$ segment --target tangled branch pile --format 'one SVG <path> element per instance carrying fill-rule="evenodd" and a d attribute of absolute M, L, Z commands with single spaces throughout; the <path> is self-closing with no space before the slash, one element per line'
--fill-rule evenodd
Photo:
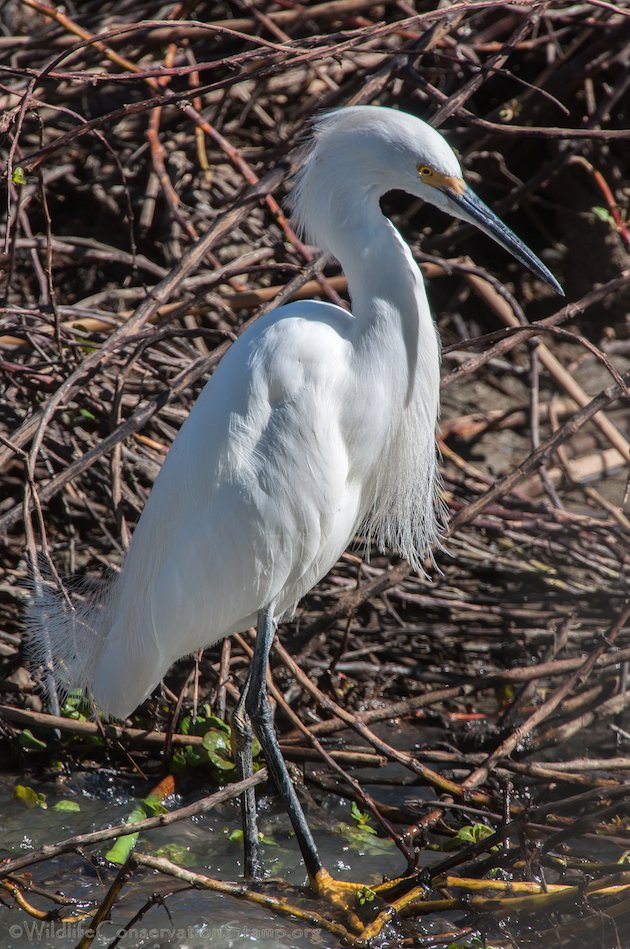
<path fill-rule="evenodd" d="M 309 121 L 317 111 L 349 103 L 379 103 L 415 112 L 442 129 L 458 150 L 473 186 L 547 262 L 567 291 L 566 306 L 487 241 L 396 194 L 385 205 L 423 263 L 444 346 L 442 453 L 449 531 L 430 578 L 410 574 L 406 565 L 350 553 L 305 601 L 281 635 L 297 665 L 277 646 L 276 698 L 286 754 L 304 760 L 309 733 L 342 750 L 341 729 L 355 728 L 365 749 L 400 763 L 439 799 L 428 813 L 408 804 L 380 809 L 406 842 L 432 834 L 452 836 L 470 807 L 494 835 L 436 864 L 432 884 L 453 895 L 452 866 L 470 881 L 499 868 L 527 887 L 544 879 L 565 885 L 561 892 L 526 891 L 538 913 L 537 931 L 518 923 L 523 905 L 482 898 L 477 908 L 454 897 L 452 932 L 426 937 L 427 904 L 415 903 L 408 922 L 415 945 L 440 945 L 481 930 L 502 945 L 550 945 L 571 945 L 577 931 L 604 940 L 630 926 L 629 884 L 615 862 L 630 845 L 627 829 L 628 735 L 618 727 L 630 701 L 624 674 L 630 655 L 628 521 L 626 498 L 630 324 L 627 316 L 630 234 L 626 225 L 630 28 L 628 11 L 608 2 L 457 2 L 446 4 L 336 0 L 319 3 L 192 2 L 153 4 L 86 0 L 77 14 L 36 0 L 3 6 L 0 52 L 4 181 L 0 361 L 2 596 L 4 622 L 0 637 L 7 748 L 15 749 L 18 723 L 47 726 L 38 695 L 21 662 L 21 616 L 28 559 L 42 556 L 59 574 L 100 576 L 118 563 L 165 453 L 198 392 L 232 339 L 261 312 L 299 295 L 346 299 L 337 266 L 300 242 L 282 210 Z M 242 681 L 248 643 L 239 640 L 201 658 L 203 695 L 224 717 Z M 417 721 L 430 717 L 442 738 L 418 749 L 395 750 L 370 729 L 374 722 Z M 163 695 L 190 701 L 192 660 L 173 670 Z M 333 788 L 364 803 L 371 797 L 355 780 Z M 588 851 L 594 833 L 609 837 L 605 859 Z M 311 784 L 334 787 L 325 764 L 309 773 Z M 157 697 L 145 709 L 164 727 L 164 702 Z M 508 926 L 495 933 L 495 918 L 506 916 Z"/>

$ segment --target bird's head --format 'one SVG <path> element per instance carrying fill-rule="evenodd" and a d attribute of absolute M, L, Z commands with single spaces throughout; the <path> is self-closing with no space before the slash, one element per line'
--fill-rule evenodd
<path fill-rule="evenodd" d="M 453 216 L 474 225 L 500 244 L 541 279 L 563 295 L 559 283 L 542 262 L 475 193 L 466 182 L 457 157 L 442 135 L 422 120 L 403 112 L 379 106 L 355 106 L 340 109 L 321 117 L 316 123 L 313 149 L 298 176 L 294 200 L 296 217 L 304 232 L 323 245 L 320 221 L 330 234 L 328 222 L 330 213 L 338 222 L 342 214 L 360 221 L 362 202 L 373 202 L 389 190 L 403 190 L 434 205 Z M 352 203 L 345 200 L 350 190 L 353 194 Z"/>

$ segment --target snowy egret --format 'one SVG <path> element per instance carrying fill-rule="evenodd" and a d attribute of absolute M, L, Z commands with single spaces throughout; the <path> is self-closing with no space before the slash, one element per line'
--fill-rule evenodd
<path fill-rule="evenodd" d="M 52 653 L 56 678 L 65 688 L 84 687 L 103 712 L 124 718 L 152 691 L 175 660 L 257 623 L 254 657 L 235 717 L 240 737 L 238 752 L 241 773 L 251 770 L 250 720 L 292 822 L 311 883 L 320 893 L 330 884 L 277 744 L 264 674 L 277 622 L 329 571 L 359 529 L 382 549 L 391 548 L 417 569 L 438 532 L 435 430 L 439 404 L 439 345 L 420 270 L 396 229 L 380 210 L 379 198 L 392 189 L 404 190 L 483 230 L 561 294 L 558 282 L 535 255 L 476 196 L 464 181 L 458 160 L 442 136 L 418 118 L 387 108 L 360 105 L 335 111 L 316 121 L 310 151 L 297 177 L 293 200 L 295 219 L 307 239 L 338 258 L 347 277 L 354 312 L 316 301 L 291 303 L 265 315 L 233 344 L 202 392 L 168 454 L 139 521 L 121 571 L 98 601 L 71 610 L 49 593 L 31 608 L 30 622 L 33 651 L 40 659 Z M 243 804 L 249 872 L 256 872 L 254 792 Z"/>

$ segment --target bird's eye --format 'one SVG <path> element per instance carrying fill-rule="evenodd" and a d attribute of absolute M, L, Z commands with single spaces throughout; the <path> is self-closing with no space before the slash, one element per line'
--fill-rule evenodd
<path fill-rule="evenodd" d="M 425 180 L 429 180 L 434 174 L 434 170 L 430 166 L 423 164 L 419 164 L 417 167 L 417 171 L 420 177 L 424 178 Z"/>

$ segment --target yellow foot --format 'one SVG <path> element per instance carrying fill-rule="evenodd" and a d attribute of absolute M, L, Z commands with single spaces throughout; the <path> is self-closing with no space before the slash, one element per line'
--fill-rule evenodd
<path fill-rule="evenodd" d="M 367 943 L 378 935 L 386 923 L 395 918 L 397 912 L 414 900 L 424 895 L 424 887 L 419 883 L 417 874 L 401 878 L 371 887 L 364 884 L 335 880 L 326 869 L 322 868 L 311 879 L 311 886 L 315 893 L 342 913 L 346 926 L 356 935 L 356 942 Z M 368 921 L 358 914 L 372 916 Z"/>

